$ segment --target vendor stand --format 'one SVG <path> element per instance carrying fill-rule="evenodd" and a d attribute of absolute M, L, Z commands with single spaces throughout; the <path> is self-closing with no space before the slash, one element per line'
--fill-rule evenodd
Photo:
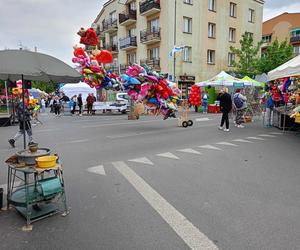
<path fill-rule="evenodd" d="M 32 223 L 39 220 L 58 213 L 62 212 L 63 217 L 69 213 L 67 207 L 63 174 L 62 168 L 61 164 L 57 163 L 53 166 L 46 168 L 39 168 L 37 165 L 20 167 L 20 166 L 17 162 L 9 161 L 7 163 L 8 170 L 7 203 L 7 210 L 12 206 L 26 219 L 26 225 L 28 226 Z"/>

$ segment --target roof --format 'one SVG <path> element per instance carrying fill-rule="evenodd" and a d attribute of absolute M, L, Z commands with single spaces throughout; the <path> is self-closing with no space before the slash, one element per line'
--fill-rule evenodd
<path fill-rule="evenodd" d="M 272 18 L 262 23 L 264 24 L 269 22 L 275 19 L 277 19 L 283 16 L 296 16 L 296 18 L 298 14 L 300 19 L 300 12 L 295 13 L 291 13 L 285 12 Z"/>
<path fill-rule="evenodd" d="M 95 20 L 94 19 L 94 23 L 97 23 L 104 11 L 106 7 L 114 2 L 116 0 L 108 0 L 108 1 L 104 3 L 100 12 L 97 16 Z"/>

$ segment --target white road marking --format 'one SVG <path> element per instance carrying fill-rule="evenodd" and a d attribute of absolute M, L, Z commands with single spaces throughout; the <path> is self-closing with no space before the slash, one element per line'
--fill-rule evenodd
<path fill-rule="evenodd" d="M 88 172 L 95 173 L 95 174 L 104 175 L 105 177 L 106 173 L 103 165 L 98 165 L 100 166 L 91 167 L 87 169 Z"/>
<path fill-rule="evenodd" d="M 210 145 L 201 145 L 203 146 L 198 146 L 198 147 L 206 149 L 216 150 L 223 151 L 223 150 L 217 147 Z"/>
<path fill-rule="evenodd" d="M 87 142 L 90 140 L 86 139 L 82 139 L 80 140 L 66 141 L 65 144 L 79 143 Z"/>
<path fill-rule="evenodd" d="M 261 134 L 258 136 L 264 137 L 275 138 L 277 136 L 265 134 Z"/>
<path fill-rule="evenodd" d="M 277 132 L 271 132 L 268 134 L 279 135 L 283 135 L 283 133 Z"/>
<path fill-rule="evenodd" d="M 1 186 L 0 184 L 0 188 L 3 188 L 3 194 L 6 195 L 7 193 L 7 184 L 2 184 Z M 23 182 L 20 181 L 15 181 L 14 186 L 17 187 Z"/>
<path fill-rule="evenodd" d="M 42 130 L 34 130 L 34 133 L 40 133 L 49 132 L 58 131 L 58 129 L 44 129 Z"/>
<path fill-rule="evenodd" d="M 228 146 L 238 147 L 238 145 L 232 143 L 226 142 L 219 142 L 215 144 Z"/>
<path fill-rule="evenodd" d="M 166 121 L 160 120 L 156 120 L 140 121 L 135 121 L 137 122 L 132 121 L 120 123 L 110 123 L 95 125 L 90 125 L 82 126 L 82 128 L 93 128 L 109 126 L 113 126 L 128 125 L 144 123 L 158 122 L 173 121 L 172 119 L 168 120 L 164 120 Z"/>
<path fill-rule="evenodd" d="M 193 149 L 189 148 L 184 149 L 176 150 L 179 152 L 188 153 L 201 155 L 202 153 Z"/>
<path fill-rule="evenodd" d="M 258 137 L 246 137 L 246 139 L 258 140 L 262 141 L 266 140 L 265 139 Z"/>
<path fill-rule="evenodd" d="M 178 160 L 180 158 L 175 155 L 169 152 L 167 152 L 165 153 L 157 154 L 157 156 L 163 157 L 167 158 L 174 159 Z"/>
<path fill-rule="evenodd" d="M 208 118 L 196 118 L 195 120 L 196 122 L 207 121 L 212 120 Z"/>
<path fill-rule="evenodd" d="M 217 250 L 218 248 L 210 239 L 197 228 L 183 215 L 178 211 L 164 198 L 156 191 L 143 179 L 138 175 L 130 168 L 123 162 L 112 162 L 113 165 L 127 180 L 137 191 L 152 207 L 168 224 L 177 234 L 191 249 L 212 250 Z"/>
<path fill-rule="evenodd" d="M 232 141 L 236 142 L 249 143 L 255 143 L 253 142 L 248 140 L 242 139 L 236 139 Z"/>
<path fill-rule="evenodd" d="M 140 158 L 138 158 L 129 160 L 127 161 L 141 163 L 149 165 L 154 165 L 148 158 L 144 157 Z"/>

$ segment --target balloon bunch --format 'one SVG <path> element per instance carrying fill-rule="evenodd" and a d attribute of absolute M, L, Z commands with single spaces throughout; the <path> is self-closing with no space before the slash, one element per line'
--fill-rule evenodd
<path fill-rule="evenodd" d="M 73 54 L 74 54 L 74 58 L 72 60 L 73 63 L 77 64 L 77 68 L 82 76 L 85 83 L 89 84 L 90 87 L 94 87 L 98 89 L 101 88 L 113 88 L 114 83 L 109 76 L 107 78 L 107 73 L 102 65 L 102 64 L 107 63 L 111 63 L 113 59 L 112 55 L 109 51 L 105 50 L 93 50 L 92 53 L 89 53 L 84 50 L 84 48 L 75 46 Z"/>
<path fill-rule="evenodd" d="M 174 83 L 170 83 L 156 72 L 145 66 L 143 67 L 139 65 L 135 64 L 128 67 L 125 74 L 121 75 L 121 81 L 124 89 L 132 99 L 136 102 L 143 102 L 152 112 L 156 114 L 161 112 L 166 120 L 169 117 L 175 117 L 175 111 L 177 111 L 177 107 L 180 103 L 180 91 Z"/>
<path fill-rule="evenodd" d="M 195 85 L 194 84 L 191 88 L 190 96 L 189 97 L 189 101 L 192 106 L 197 106 L 198 108 L 201 104 L 201 90 L 199 86 Z"/>

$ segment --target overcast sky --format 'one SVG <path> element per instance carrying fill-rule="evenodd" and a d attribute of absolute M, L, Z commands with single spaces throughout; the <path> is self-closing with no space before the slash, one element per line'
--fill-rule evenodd
<path fill-rule="evenodd" d="M 71 65 L 72 51 L 72 46 L 79 43 L 79 38 L 76 34 L 80 27 L 89 27 L 94 20 L 101 9 L 102 4 L 107 0 L 24 0 L 23 0 L 0 0 L 0 50 L 7 48 L 12 49 L 18 48 L 20 44 L 33 50 L 36 45 L 38 51 L 55 56 Z M 300 12 L 300 0 L 266 0 L 264 12 L 264 21 L 283 12 Z"/>

